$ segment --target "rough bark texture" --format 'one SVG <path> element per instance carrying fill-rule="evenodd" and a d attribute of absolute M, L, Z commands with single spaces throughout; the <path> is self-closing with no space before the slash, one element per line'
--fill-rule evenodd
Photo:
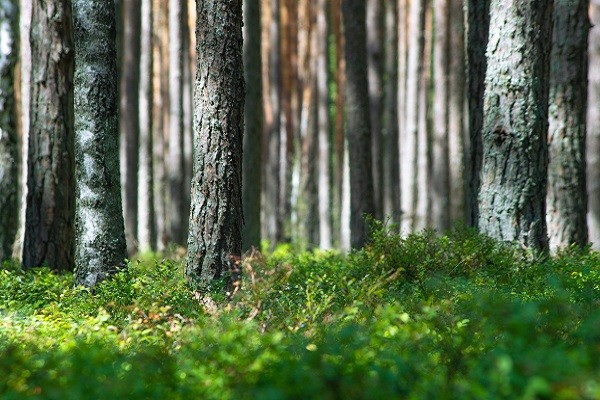
<path fill-rule="evenodd" d="M 490 33 L 487 52 L 488 60 L 484 106 L 484 120 L 482 132 L 483 159 L 479 197 L 479 227 L 482 232 L 499 240 L 514 241 L 537 250 L 545 250 L 548 246 L 545 215 L 548 151 L 547 144 L 548 114 L 549 63 L 552 23 L 552 2 L 533 2 L 521 0 L 506 1 L 492 0 L 490 8 Z"/>
<path fill-rule="evenodd" d="M 118 94 L 117 81 L 113 78 L 117 75 L 115 29 L 115 9 L 113 0 L 73 0 L 74 39 L 76 68 L 74 78 L 75 135 L 76 214 L 75 218 L 76 238 L 75 264 L 76 268 L 76 284 L 92 287 L 123 265 L 126 257 L 126 247 L 120 188 L 118 140 Z"/>
<path fill-rule="evenodd" d="M 261 13 L 260 0 L 244 0 L 244 46 L 243 50 L 246 91 L 244 114 L 245 125 L 243 143 L 243 195 L 244 225 L 242 234 L 243 240 L 243 250 L 248 250 L 253 246 L 260 247 L 260 197 L 262 181 L 261 167 L 263 118 L 262 99 L 262 71 L 260 48 L 261 50 Z"/>
<path fill-rule="evenodd" d="M 478 191 L 479 193 L 482 149 L 483 104 L 484 100 L 485 78 L 487 67 L 486 48 L 487 48 L 490 19 L 489 9 L 491 0 L 465 0 L 464 5 L 465 19 L 466 23 L 465 30 L 465 50 L 467 74 L 468 121 L 469 143 L 470 150 L 467 155 L 465 175 L 468 183 L 468 192 L 466 196 L 467 224 L 477 226 L 479 216 L 478 203 Z"/>
<path fill-rule="evenodd" d="M 149 251 L 156 248 L 156 234 L 153 189 L 153 167 L 152 112 L 153 96 L 152 73 L 153 69 L 152 60 L 152 0 L 142 0 L 141 13 L 140 67 L 139 98 L 139 150 L 138 191 L 138 226 L 137 230 L 139 247 L 139 251 Z"/>
<path fill-rule="evenodd" d="M 590 241 L 594 249 L 600 249 L 600 106 L 600 62 L 600 0 L 592 0 L 591 9 L 591 21 L 593 26 L 589 33 L 589 65 L 588 76 L 589 82 L 588 93 L 587 136 L 587 155 L 588 167 L 587 171 L 589 211 L 588 214 L 589 236 Z"/>
<path fill-rule="evenodd" d="M 18 174 L 18 143 L 15 86 L 15 69 L 18 58 L 19 15 L 17 1 L 13 0 L 0 0 L 0 37 L 2 41 L 0 48 L 0 261 L 11 258 L 13 245 L 18 227 L 18 192 L 19 181 Z"/>
<path fill-rule="evenodd" d="M 243 216 L 242 207 L 242 161 L 244 82 L 242 58 L 242 0 L 198 0 L 197 5 L 197 70 L 194 94 L 194 158 L 192 186 L 192 205 L 191 209 L 186 274 L 188 281 L 204 286 L 227 270 L 233 256 L 239 256 L 241 252 Z"/>
<path fill-rule="evenodd" d="M 139 101 L 140 47 L 141 4 L 140 0 L 128 0 L 123 2 L 123 53 L 120 74 L 120 119 L 119 123 L 120 129 L 120 168 L 122 184 L 122 196 L 126 236 L 129 254 L 134 253 L 137 247 L 138 184 L 139 138 Z"/>
<path fill-rule="evenodd" d="M 345 107 L 350 168 L 351 236 L 351 244 L 353 248 L 359 248 L 363 246 L 368 238 L 368 226 L 364 217 L 374 214 L 374 207 L 371 152 L 364 150 L 370 148 L 371 142 L 371 137 L 367 72 L 366 25 L 366 11 L 365 2 L 360 0 L 343 0 L 342 5 L 345 45 L 346 74 L 347 78 L 345 97 Z"/>
<path fill-rule="evenodd" d="M 584 246 L 588 243 L 587 216 L 586 161 L 585 155 L 586 133 L 588 46 L 589 16 L 588 18 L 589 0 L 577 1 L 556 1 L 554 8 L 554 22 L 551 58 L 549 101 L 549 124 L 548 147 L 549 155 L 547 209 L 547 222 L 550 248 L 553 250 L 573 244 Z"/>
<path fill-rule="evenodd" d="M 75 200 L 73 147 L 74 143 L 73 116 L 73 77 L 74 55 L 72 39 L 72 25 L 71 2 L 67 0 L 56 0 L 52 1 L 34 0 L 32 12 L 31 38 L 32 58 L 30 131 L 29 140 L 27 209 L 23 259 L 23 265 L 27 268 L 46 265 L 58 270 L 74 270 L 74 218 Z"/>

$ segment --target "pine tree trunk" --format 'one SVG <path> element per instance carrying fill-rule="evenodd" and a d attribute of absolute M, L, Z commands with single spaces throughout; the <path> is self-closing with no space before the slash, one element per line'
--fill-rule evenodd
<path fill-rule="evenodd" d="M 369 96 L 367 72 L 366 25 L 366 9 L 365 2 L 360 0 L 342 0 L 342 7 L 344 28 L 346 73 L 347 79 L 345 97 L 345 106 L 347 125 L 347 134 L 350 166 L 351 238 L 351 247 L 360 248 L 366 243 L 369 233 L 365 217 L 374 215 L 374 207 L 371 152 L 364 150 L 371 147 L 371 135 L 369 105 Z"/>
<path fill-rule="evenodd" d="M 484 108 L 484 120 L 482 132 L 483 159 L 479 197 L 479 229 L 497 240 L 515 241 L 525 246 L 542 251 L 547 249 L 547 239 L 545 203 L 547 181 L 548 149 L 547 145 L 549 68 L 552 22 L 552 2 L 533 2 L 522 0 L 503 1 L 493 0 L 490 6 L 490 27 Z"/>
<path fill-rule="evenodd" d="M 73 73 L 74 61 L 73 57 L 71 1 L 65 0 L 44 1 L 34 0 L 32 11 L 31 40 L 32 56 L 30 132 L 29 139 L 27 207 L 23 260 L 24 267 L 28 268 L 46 265 L 58 270 L 74 270 L 74 227 L 75 193 L 73 147 Z"/>
<path fill-rule="evenodd" d="M 113 0 L 73 0 L 73 9 L 75 56 L 76 67 L 74 77 L 76 208 L 75 224 L 76 232 L 76 284 L 92 287 L 104 279 L 119 266 L 123 266 L 127 257 L 120 188 L 118 140 L 118 87 L 114 78 L 117 74 L 115 30 L 115 10 Z"/>
<path fill-rule="evenodd" d="M 242 55 L 242 0 L 221 1 L 215 0 L 198 0 L 197 5 L 197 69 L 194 96 L 194 163 L 192 185 L 192 200 L 186 272 L 187 280 L 203 287 L 227 271 L 233 256 L 241 256 L 243 214 L 242 207 L 242 163 L 244 83 Z"/>
<path fill-rule="evenodd" d="M 591 17 L 592 27 L 589 33 L 589 54 L 588 87 L 587 142 L 587 158 L 588 206 L 589 210 L 588 215 L 589 235 L 589 239 L 592 244 L 594 249 L 600 249 L 600 105 L 600 2 L 597 0 L 593 0 L 591 6 Z"/>
<path fill-rule="evenodd" d="M 245 125 L 243 143 L 243 193 L 244 225 L 242 234 L 243 242 L 243 250 L 249 250 L 252 246 L 260 247 L 260 209 L 262 177 L 261 168 L 263 118 L 262 99 L 262 70 L 260 48 L 261 50 L 261 32 L 260 28 L 261 14 L 260 0 L 244 0 L 244 46 L 243 50 L 246 91 L 244 114 Z"/>
<path fill-rule="evenodd" d="M 18 58 L 19 14 L 17 0 L 0 0 L 0 36 L 3 42 L 0 48 L 0 261 L 11 258 L 13 245 L 18 227 L 18 219 L 15 214 L 18 209 L 19 195 L 18 143 L 15 80 L 15 70 Z"/>

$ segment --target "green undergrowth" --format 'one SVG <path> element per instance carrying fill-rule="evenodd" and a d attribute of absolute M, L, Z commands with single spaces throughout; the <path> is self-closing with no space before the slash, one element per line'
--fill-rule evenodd
<path fill-rule="evenodd" d="M 440 238 L 430 231 L 401 238 L 383 225 L 376 225 L 370 245 L 348 255 L 321 251 L 298 253 L 283 247 L 270 254 L 250 253 L 242 260 L 243 282 L 241 289 L 226 294 L 224 279 L 203 293 L 190 290 L 185 284 L 181 254 L 145 255 L 129 262 L 128 268 L 92 291 L 72 287 L 72 274 L 57 275 L 44 268 L 23 272 L 17 265 L 6 263 L 0 269 L 0 399 L 187 399 L 576 399 L 600 399 L 600 254 L 591 251 L 571 249 L 549 259 L 496 241 L 459 228 Z"/>

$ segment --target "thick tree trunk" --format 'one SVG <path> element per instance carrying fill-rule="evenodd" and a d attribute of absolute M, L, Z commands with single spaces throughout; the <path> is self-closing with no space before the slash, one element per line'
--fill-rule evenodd
<path fill-rule="evenodd" d="M 140 251 L 149 251 L 156 248 L 156 234 L 153 189 L 153 168 L 152 111 L 153 97 L 152 73 L 153 69 L 152 60 L 152 0 L 142 0 L 141 13 L 140 70 L 139 95 L 139 160 L 138 183 L 138 239 Z"/>
<path fill-rule="evenodd" d="M 92 287 L 104 279 L 119 266 L 123 266 L 126 255 L 126 247 L 120 188 L 118 140 L 118 87 L 114 78 L 117 74 L 115 30 L 115 10 L 113 0 L 73 0 L 73 9 L 75 56 L 76 69 L 74 75 L 76 211 L 75 223 L 76 233 L 76 284 Z"/>
<path fill-rule="evenodd" d="M 594 249 L 600 249 L 600 106 L 600 0 L 592 0 L 591 9 L 591 21 L 593 26 L 589 33 L 589 42 L 588 99 L 587 130 L 588 134 L 587 139 L 587 157 L 588 167 L 587 171 L 589 212 L 588 213 L 589 239 Z"/>
<path fill-rule="evenodd" d="M 588 62 L 589 0 L 580 0 L 575 2 L 556 1 L 554 12 L 554 28 L 551 58 L 549 102 L 549 126 L 548 147 L 549 155 L 548 176 L 547 219 L 550 248 L 554 250 L 574 244 L 585 246 L 588 241 L 588 234 L 586 217 L 587 209 L 586 166 L 585 150 L 586 138 L 587 84 Z"/>
<path fill-rule="evenodd" d="M 73 115 L 73 57 L 71 1 L 65 0 L 45 1 L 33 0 L 31 36 L 32 58 L 30 131 L 29 140 L 27 209 L 23 259 L 23 265 L 27 268 L 46 265 L 58 270 L 74 270 L 74 225 L 75 193 L 73 149 L 74 144 Z"/>
<path fill-rule="evenodd" d="M 261 14 L 260 0 L 244 0 L 244 46 L 243 50 L 246 91 L 244 114 L 245 125 L 243 143 L 243 180 L 242 185 L 243 193 L 244 225 L 242 234 L 243 242 L 243 250 L 249 250 L 252 246 L 260 247 L 260 199 L 262 180 L 261 167 L 263 118 L 262 99 L 262 70 L 260 48 L 261 50 L 261 32 L 260 28 Z"/>
<path fill-rule="evenodd" d="M 345 45 L 346 74 L 347 78 L 345 97 L 345 108 L 347 123 L 347 134 L 350 166 L 351 238 L 351 244 L 353 248 L 361 248 L 368 239 L 368 226 L 365 220 L 366 216 L 373 215 L 374 207 L 371 152 L 364 150 L 371 147 L 371 136 L 368 89 L 367 66 L 366 29 L 366 9 L 365 2 L 361 0 L 342 0 L 342 5 Z"/>
<path fill-rule="evenodd" d="M 242 207 L 242 161 L 244 82 L 242 55 L 242 27 L 243 21 L 241 0 L 198 0 L 197 5 L 197 70 L 194 94 L 194 164 L 192 184 L 192 200 L 186 272 L 187 280 L 204 287 L 212 280 L 221 276 L 232 263 L 231 257 L 240 256 L 242 243 L 243 212 Z"/>
<path fill-rule="evenodd" d="M 128 0 L 123 2 L 123 54 L 120 75 L 120 168 L 122 184 L 122 196 L 126 236 L 129 254 L 134 253 L 137 247 L 138 185 L 139 141 L 139 104 L 140 54 L 141 4 L 140 0 Z"/>
<path fill-rule="evenodd" d="M 543 251 L 547 249 L 547 239 L 545 205 L 547 177 L 548 151 L 547 147 L 549 68 L 552 22 L 552 2 L 532 2 L 524 0 L 500 1 L 492 0 L 490 7 L 490 28 L 484 109 L 484 120 L 482 132 L 483 159 L 479 197 L 479 227 L 482 232 L 499 240 L 514 241 L 531 248 Z"/>
<path fill-rule="evenodd" d="M 19 200 L 18 196 L 19 192 L 18 146 L 15 80 L 15 70 L 18 58 L 19 14 L 17 0 L 0 0 L 0 36 L 3 42 L 0 48 L 0 261 L 11 258 L 13 245 L 17 232 L 19 220 L 16 215 Z"/>

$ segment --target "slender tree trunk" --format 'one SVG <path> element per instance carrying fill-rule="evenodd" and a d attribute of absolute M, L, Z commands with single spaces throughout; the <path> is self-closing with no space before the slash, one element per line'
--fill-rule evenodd
<path fill-rule="evenodd" d="M 371 134 L 368 95 L 366 32 L 366 11 L 365 2 L 360 0 L 342 0 L 342 6 L 345 42 L 345 53 L 347 82 L 345 96 L 348 146 L 350 160 L 351 242 L 352 248 L 361 248 L 368 239 L 368 226 L 365 220 L 366 216 L 373 215 L 374 207 L 371 152 L 364 150 L 371 147 Z"/>
<path fill-rule="evenodd" d="M 183 244 L 187 243 L 189 218 L 190 212 L 190 202 L 193 156 L 193 84 L 195 73 L 195 50 L 190 33 L 194 30 L 195 19 L 194 18 L 195 13 L 187 11 L 194 8 L 194 4 L 187 5 L 183 10 L 184 15 L 183 44 L 183 49 L 184 53 L 182 94 L 183 100 L 183 161 L 184 167 L 183 194 L 184 192 L 182 215 Z"/>
<path fill-rule="evenodd" d="M 3 42 L 0 48 L 0 261 L 11 258 L 13 245 L 18 227 L 18 220 L 14 213 L 18 208 L 19 196 L 19 184 L 17 119 L 15 81 L 16 66 L 18 58 L 19 15 L 17 2 L 13 0 L 0 0 L 0 36 Z"/>
<path fill-rule="evenodd" d="M 23 265 L 27 268 L 46 265 L 58 270 L 74 270 L 74 225 L 75 193 L 73 147 L 73 70 L 74 64 L 73 55 L 71 2 L 67 0 L 44 1 L 34 0 L 32 12 L 31 38 L 32 58 L 30 131 L 29 140 L 27 208 L 23 260 Z"/>
<path fill-rule="evenodd" d="M 243 217 L 242 204 L 242 164 L 244 83 L 242 55 L 242 0 L 230 0 L 226 2 L 215 0 L 198 0 L 197 5 L 197 70 L 194 94 L 194 164 L 192 186 L 192 201 L 186 272 L 188 281 L 204 286 L 231 268 L 232 258 L 241 254 Z"/>
<path fill-rule="evenodd" d="M 588 191 L 588 204 L 589 210 L 588 215 L 589 235 L 589 239 L 592 244 L 594 249 L 600 249 L 600 106 L 600 1 L 593 0 L 591 4 L 591 17 L 592 27 L 589 34 L 588 104 L 587 123 L 588 130 L 587 143 L 587 157 L 588 167 L 587 171 Z"/>
<path fill-rule="evenodd" d="M 261 37 L 260 22 L 261 11 L 260 0 L 244 0 L 244 45 L 243 50 L 246 91 L 244 114 L 245 125 L 243 143 L 243 193 L 244 225 L 242 234 L 243 242 L 243 250 L 248 250 L 253 246 L 260 247 L 260 197 L 262 181 L 261 166 L 262 136 L 263 124 L 262 93 Z"/>
<path fill-rule="evenodd" d="M 490 7 L 490 28 L 484 109 L 484 120 L 482 132 L 483 159 L 479 200 L 479 227 L 482 232 L 499 240 L 514 241 L 537 250 L 547 250 L 547 240 L 545 205 L 548 157 L 547 137 L 548 127 L 548 98 L 551 36 L 552 30 L 552 1 L 542 2 L 492 0 Z"/>
<path fill-rule="evenodd" d="M 129 254 L 133 254 L 137 248 L 138 185 L 139 143 L 139 104 L 140 54 L 141 4 L 140 0 L 126 0 L 123 5 L 123 55 L 120 76 L 120 119 L 119 123 L 120 129 L 120 165 L 122 184 L 122 195 L 126 237 Z"/>
<path fill-rule="evenodd" d="M 404 207 L 405 200 L 403 200 L 406 195 L 404 186 L 409 184 L 408 178 L 412 179 L 414 178 L 405 176 L 407 160 L 403 157 L 409 156 L 406 150 L 405 143 L 408 138 L 406 121 L 407 99 L 407 76 L 409 28 L 409 22 L 408 18 L 409 6 L 408 1 L 400 1 L 398 5 L 398 95 L 397 99 L 398 129 L 398 160 L 397 162 L 399 174 L 398 184 L 399 204 L 399 212 L 398 223 L 401 231 L 407 232 L 409 225 L 405 219 L 407 217 L 407 213 Z"/>
<path fill-rule="evenodd" d="M 117 74 L 115 24 L 115 9 L 113 0 L 73 0 L 73 14 L 76 70 L 74 75 L 75 141 L 76 213 L 75 219 L 76 237 L 75 263 L 76 267 L 76 284 L 92 287 L 123 265 L 126 257 L 126 247 L 120 188 L 118 140 L 118 87 L 114 78 Z"/>
<path fill-rule="evenodd" d="M 374 200 L 374 217 L 381 220 L 383 216 L 383 170 L 384 150 L 382 146 L 383 107 L 384 93 L 384 78 L 385 68 L 384 47 L 385 43 L 384 38 L 385 25 L 384 12 L 384 0 L 367 0 L 367 41 L 368 75 L 371 132 L 372 146 L 373 178 Z"/>
<path fill-rule="evenodd" d="M 153 152 L 152 129 L 152 108 L 153 100 L 152 73 L 153 69 L 152 60 L 152 0 L 142 0 L 141 11 L 141 32 L 139 102 L 139 160 L 138 183 L 138 238 L 140 251 L 149 251 L 155 249 L 156 237 L 155 218 L 153 192 Z"/>

